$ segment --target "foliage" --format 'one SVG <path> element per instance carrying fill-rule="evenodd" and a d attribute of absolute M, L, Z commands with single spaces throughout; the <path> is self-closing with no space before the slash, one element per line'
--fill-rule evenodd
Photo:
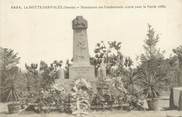
<path fill-rule="evenodd" d="M 142 93 L 147 97 L 145 98 L 155 98 L 159 96 L 160 95 L 160 91 L 165 88 L 166 76 L 166 70 L 164 66 L 164 60 L 163 53 L 165 52 L 161 52 L 159 48 L 158 50 L 156 47 L 156 45 L 159 39 L 159 35 L 154 33 L 156 32 L 154 30 L 151 26 L 152 25 L 148 25 L 148 29 L 147 38 L 145 41 L 144 50 L 145 50 L 145 54 L 142 54 L 141 57 L 141 64 L 138 68 L 137 79 L 139 79 L 137 82 L 137 83 L 141 88 Z"/>
<path fill-rule="evenodd" d="M 38 75 L 38 69 L 37 71 L 38 65 L 39 64 L 34 64 L 32 63 L 29 67 L 26 63 L 25 65 L 25 69 L 26 67 L 27 71 L 33 75 Z"/>
<path fill-rule="evenodd" d="M 122 103 L 126 103 L 126 100 L 124 95 L 133 95 L 138 92 L 136 91 L 135 90 L 136 86 L 135 84 L 136 80 L 135 73 L 136 75 L 136 70 L 134 69 L 132 69 L 133 62 L 131 58 L 129 57 L 124 57 L 121 52 L 121 42 L 111 41 L 106 44 L 102 41 L 103 42 L 98 43 L 94 52 L 95 52 L 95 56 L 92 58 L 91 59 L 92 64 L 96 66 L 96 70 L 97 70 L 100 64 L 101 60 L 103 60 L 103 58 L 106 65 L 107 73 L 107 75 L 112 79 L 114 86 L 113 88 L 111 85 L 109 90 L 112 92 L 116 92 L 119 94 L 114 93 L 111 97 L 114 96 L 112 97 L 116 99 L 112 99 L 119 102 L 118 103 L 122 101 Z M 106 98 L 104 98 L 102 99 L 103 96 L 97 96 L 102 93 L 100 93 L 96 95 L 93 102 L 98 103 L 98 106 L 101 101 L 102 100 Z M 127 90 L 127 91 L 122 90 L 124 89 Z M 108 93 L 108 97 L 109 95 L 111 93 Z M 122 83 L 122 87 L 121 85 Z M 124 93 L 122 92 L 124 91 Z M 103 104 L 100 104 L 101 105 Z"/>
<path fill-rule="evenodd" d="M 94 57 L 91 58 L 91 64 L 95 66 L 96 73 L 97 75 L 97 71 L 100 65 L 102 60 L 104 60 L 104 62 L 106 65 L 106 69 L 107 75 L 111 75 L 109 76 L 114 77 L 120 76 L 124 74 L 125 74 L 126 70 L 125 68 L 130 67 L 133 63 L 133 62 L 130 57 L 124 57 L 121 52 L 121 42 L 112 41 L 108 41 L 106 45 L 102 40 L 99 44 L 98 42 L 94 51 L 95 54 Z"/>
<path fill-rule="evenodd" d="M 59 111 L 63 111 L 64 107 L 64 104 L 65 96 L 64 92 L 59 91 L 55 89 L 52 88 L 48 90 L 41 89 L 40 94 L 40 96 L 36 99 L 35 103 L 37 103 L 39 107 L 38 107 L 36 111 L 39 112 L 45 111 L 48 112 L 53 111 L 57 109 L 59 109 Z M 46 110 L 45 107 L 48 107 Z M 53 107 L 52 109 L 50 108 Z"/>
<path fill-rule="evenodd" d="M 145 96 L 147 98 L 155 98 L 159 96 L 160 96 L 161 90 L 162 90 L 166 87 L 164 87 L 165 85 L 166 79 L 162 74 L 155 72 L 150 72 L 150 71 L 147 67 L 145 68 L 140 68 L 138 72 L 137 77 L 139 79 L 137 83 L 137 84 L 140 88 L 141 86 L 142 92 Z"/>
<path fill-rule="evenodd" d="M 175 55 L 172 57 L 171 56 L 170 62 L 172 66 L 171 67 L 174 73 L 173 74 L 175 75 L 173 75 L 175 79 L 172 80 L 174 80 L 178 83 L 175 84 L 178 86 L 182 86 L 182 79 L 181 81 L 182 77 L 182 45 L 181 45 L 175 49 L 173 49 L 173 51 Z"/>
<path fill-rule="evenodd" d="M 3 71 L 2 75 L 2 79 L 1 80 L 3 85 L 3 82 L 6 78 L 6 73 L 12 71 L 12 69 L 17 68 L 17 64 L 19 63 L 20 57 L 18 57 L 18 53 L 15 53 L 14 50 L 6 48 L 2 48 L 1 55 L 0 53 L 2 60 L 2 67 L 1 65 L 2 69 L 2 73 Z"/>
<path fill-rule="evenodd" d="M 17 69 L 12 70 L 11 68 L 11 71 L 6 72 L 5 76 L 6 78 L 3 83 L 5 84 L 7 84 L 3 86 L 4 90 L 2 94 L 3 96 L 4 94 L 6 98 L 7 96 L 6 101 L 18 101 L 19 97 L 17 93 L 17 90 L 15 88 L 15 82 L 17 74 Z"/>
<path fill-rule="evenodd" d="M 16 67 L 19 62 L 20 58 L 19 56 L 18 58 L 18 53 L 15 53 L 14 50 L 6 48 L 2 48 L 2 53 L 1 54 L 3 61 L 2 59 L 3 65 L 2 63 L 3 69 L 4 70 L 10 70 L 14 67 Z"/>
<path fill-rule="evenodd" d="M 2 61 L 1 70 L 2 68 L 2 72 L 1 76 L 2 74 L 0 81 L 1 79 L 1 90 L 3 91 L 1 95 L 2 101 L 17 101 L 19 96 L 18 95 L 20 94 L 16 94 L 19 92 L 16 89 L 17 85 L 15 85 L 15 81 L 17 80 L 18 69 L 17 64 L 19 63 L 20 57 L 18 57 L 18 53 L 15 53 L 14 50 L 6 48 L 1 48 L 1 53 L 0 53 Z"/>
<path fill-rule="evenodd" d="M 138 80 L 136 76 L 137 76 L 137 72 L 138 73 L 136 68 L 129 68 L 127 71 L 127 73 L 124 79 L 125 84 L 127 91 L 128 94 L 132 95 L 136 95 L 138 93 L 139 87 L 137 85 Z"/>
<path fill-rule="evenodd" d="M 126 102 L 129 104 L 129 108 L 126 109 L 130 111 L 132 110 L 143 111 L 146 109 L 142 106 L 144 105 L 143 99 L 142 101 L 141 96 L 139 96 L 131 94 L 127 94 L 125 97 Z"/>
<path fill-rule="evenodd" d="M 176 55 L 178 57 L 179 67 L 182 68 L 182 45 L 181 45 L 175 49 L 173 49 L 173 51 Z"/>
<path fill-rule="evenodd" d="M 27 79 L 26 85 L 27 83 L 28 98 L 33 98 L 35 99 L 33 100 L 34 102 L 37 98 L 39 94 L 40 85 L 41 79 L 41 77 L 38 73 L 38 64 L 35 64 L 33 63 L 29 65 L 25 64 L 25 67 L 27 71 L 25 74 L 25 78 Z"/>
<path fill-rule="evenodd" d="M 27 72 L 23 74 L 25 74 L 26 82 L 27 87 L 26 88 L 28 93 L 26 98 L 26 102 L 31 103 L 32 103 L 41 98 L 41 90 L 43 90 L 47 91 L 51 89 L 54 82 L 56 78 L 56 71 L 58 67 L 62 65 L 62 61 L 55 61 L 48 66 L 48 64 L 43 61 L 40 61 L 40 64 L 31 63 L 30 65 L 25 64 L 25 67 L 27 71 Z"/>
<path fill-rule="evenodd" d="M 48 66 L 48 64 L 43 61 L 41 61 L 39 65 L 39 70 L 38 68 L 38 64 L 33 64 L 32 62 L 32 64 L 28 66 L 26 63 L 25 66 L 28 72 L 27 71 L 27 76 L 29 75 L 32 76 L 28 79 L 31 80 L 35 79 L 38 84 L 37 83 L 37 88 L 49 89 L 54 83 L 56 78 L 57 78 L 56 72 L 57 74 L 58 67 L 61 67 L 63 62 L 61 61 L 59 61 L 59 62 L 55 60 L 55 61 Z"/>
<path fill-rule="evenodd" d="M 151 25 L 149 24 L 148 23 L 148 28 L 147 39 L 145 41 L 145 45 L 143 46 L 145 51 L 145 54 L 142 54 L 141 57 L 141 61 L 144 62 L 148 60 L 156 59 L 160 59 L 163 58 L 164 51 L 161 52 L 160 49 L 157 49 L 156 46 L 159 40 L 159 34 L 155 34 L 155 32 Z"/>

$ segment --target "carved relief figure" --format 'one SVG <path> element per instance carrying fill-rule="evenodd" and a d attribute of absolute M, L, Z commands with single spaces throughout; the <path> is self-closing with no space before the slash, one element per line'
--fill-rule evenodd
<path fill-rule="evenodd" d="M 84 39 L 84 35 L 82 31 L 81 31 L 79 35 L 78 42 L 77 46 L 78 44 L 78 46 L 81 50 L 86 48 L 87 46 L 86 39 Z"/>

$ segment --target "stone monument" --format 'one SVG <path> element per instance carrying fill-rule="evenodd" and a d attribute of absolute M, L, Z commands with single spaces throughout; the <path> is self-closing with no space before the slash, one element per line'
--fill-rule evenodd
<path fill-rule="evenodd" d="M 88 25 L 86 20 L 81 16 L 77 16 L 72 22 L 73 36 L 73 63 L 71 67 L 69 69 L 69 79 L 73 80 L 83 78 L 89 81 L 94 81 L 95 79 L 95 71 L 93 66 L 89 64 L 91 63 L 90 62 L 89 58 L 90 58 L 88 46 L 87 31 Z"/>

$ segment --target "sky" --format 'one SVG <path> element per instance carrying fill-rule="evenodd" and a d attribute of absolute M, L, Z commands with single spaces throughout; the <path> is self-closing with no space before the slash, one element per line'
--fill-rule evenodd
<path fill-rule="evenodd" d="M 86 2 L 82 0 L 78 3 L 70 0 L 67 1 L 61 0 L 7 0 L 0 0 L 0 46 L 13 49 L 18 52 L 21 59 L 19 65 L 23 68 L 25 63 L 38 63 L 42 60 L 47 61 L 45 62 L 50 63 L 55 60 L 64 60 L 72 58 L 73 36 L 72 21 L 76 16 L 80 15 L 84 17 L 88 22 L 88 28 L 87 30 L 90 55 L 93 56 L 93 51 L 95 47 L 97 42 L 104 41 L 117 41 L 122 43 L 121 51 L 125 56 L 129 56 L 135 61 L 136 56 L 140 55 L 143 51 L 143 45 L 146 38 L 147 28 L 147 24 L 151 24 L 156 32 L 160 35 L 160 39 L 157 46 L 166 51 L 165 56 L 168 57 L 172 52 L 172 50 L 182 44 L 182 0 L 150 0 L 152 1 L 144 0 L 119 0 L 121 4 L 125 6 L 138 5 L 165 5 L 166 8 L 145 8 L 136 9 L 132 8 L 114 9 L 10 9 L 10 5 L 38 5 L 36 4 L 45 5 L 55 5 L 59 4 L 74 5 L 92 5 L 99 4 L 110 5 L 108 4 L 118 5 L 118 2 L 112 2 L 108 0 L 104 0 L 108 2 L 106 2 L 95 0 L 91 1 L 89 0 Z"/>

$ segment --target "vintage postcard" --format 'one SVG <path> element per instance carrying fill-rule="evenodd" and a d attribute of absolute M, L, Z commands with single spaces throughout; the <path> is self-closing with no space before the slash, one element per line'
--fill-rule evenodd
<path fill-rule="evenodd" d="M 0 117 L 37 117 L 41 116 L 48 117 L 70 117 L 74 116 L 81 117 L 182 117 L 182 0 L 0 0 Z"/>

